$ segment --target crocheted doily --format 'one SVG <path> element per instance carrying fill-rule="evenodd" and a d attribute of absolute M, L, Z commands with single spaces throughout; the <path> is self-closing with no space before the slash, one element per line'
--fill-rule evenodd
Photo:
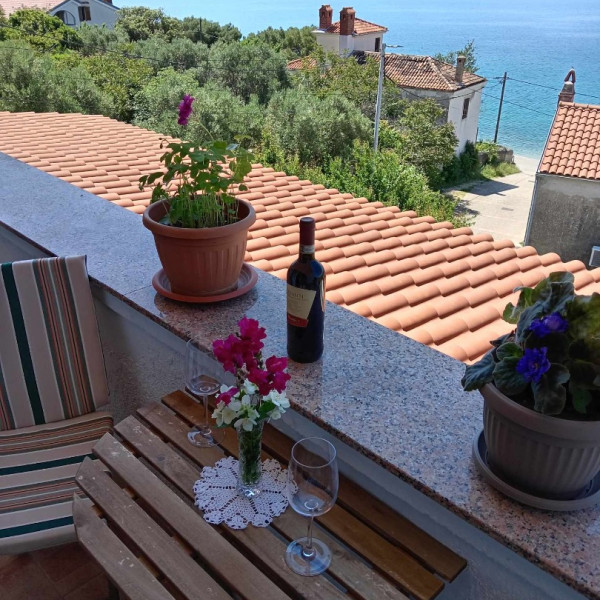
<path fill-rule="evenodd" d="M 267 527 L 274 518 L 282 514 L 289 505 L 286 492 L 287 474 L 276 460 L 268 459 L 262 463 L 261 494 L 251 499 L 247 498 L 238 493 L 238 461 L 231 456 L 220 460 L 212 467 L 203 468 L 200 479 L 194 484 L 195 503 L 204 513 L 204 519 L 208 522 L 214 524 L 224 523 L 233 529 L 245 529 L 249 523 L 259 527 Z"/>

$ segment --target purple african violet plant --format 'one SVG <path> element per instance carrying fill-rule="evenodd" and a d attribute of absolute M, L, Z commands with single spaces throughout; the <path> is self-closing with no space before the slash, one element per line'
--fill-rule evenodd
<path fill-rule="evenodd" d="M 600 419 L 600 294 L 596 293 L 589 296 L 575 294 L 572 273 L 558 271 L 542 281 L 534 288 L 523 287 L 516 305 L 508 304 L 503 315 L 504 320 L 517 326 L 514 331 L 492 342 L 493 348 L 477 363 L 467 366 L 462 382 L 463 388 L 468 391 L 479 389 L 488 383 L 493 383 L 500 391 L 514 400 L 541 413 L 569 418 L 578 416 L 590 419 Z"/>

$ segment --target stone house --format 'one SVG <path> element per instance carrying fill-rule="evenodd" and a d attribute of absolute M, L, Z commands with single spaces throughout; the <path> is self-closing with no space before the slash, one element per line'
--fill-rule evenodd
<path fill-rule="evenodd" d="M 445 63 L 428 56 L 418 56 L 384 53 L 384 68 L 385 76 L 396 84 L 404 97 L 411 99 L 432 98 L 446 110 L 446 122 L 453 123 L 458 142 L 456 149 L 457 155 L 463 151 L 467 142 L 476 143 L 481 102 L 482 91 L 488 81 L 484 78 L 464 70 L 465 61 L 464 57 L 458 57 L 456 66 Z M 313 31 L 319 45 L 327 52 L 334 52 L 344 56 L 355 56 L 359 62 L 369 57 L 377 61 L 381 61 L 383 44 L 383 35 L 388 31 L 386 27 L 357 18 L 354 8 L 343 8 L 340 13 L 340 20 L 332 24 L 332 7 L 324 4 L 319 10 L 319 28 Z M 303 66 L 303 59 L 297 59 L 287 64 L 289 70 L 300 70 Z"/>
<path fill-rule="evenodd" d="M 600 245 L 600 106 L 575 103 L 575 72 L 570 70 L 560 95 L 558 106 L 537 173 L 525 240 L 526 244 L 532 245 L 540 252 L 557 252 L 566 260 L 580 260 L 587 264 L 591 261 L 593 247 Z M 595 252 L 597 262 L 599 253 Z"/>
<path fill-rule="evenodd" d="M 114 27 L 119 9 L 113 5 L 112 0 L 65 0 L 61 3 L 54 0 L 0 0 L 0 6 L 7 16 L 22 8 L 33 8 L 43 10 L 59 18 L 68 26 L 79 27 L 83 22 L 92 25 L 105 25 L 110 28 Z"/>

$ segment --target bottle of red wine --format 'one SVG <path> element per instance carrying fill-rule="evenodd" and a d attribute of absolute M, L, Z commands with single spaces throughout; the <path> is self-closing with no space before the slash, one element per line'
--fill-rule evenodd
<path fill-rule="evenodd" d="M 287 274 L 287 348 L 289 358 L 299 363 L 309 363 L 318 360 L 323 353 L 324 339 L 325 279 L 325 272 L 323 266 L 315 258 L 315 220 L 311 217 L 301 217 L 300 222 L 300 242 L 299 257 L 290 267 Z"/>

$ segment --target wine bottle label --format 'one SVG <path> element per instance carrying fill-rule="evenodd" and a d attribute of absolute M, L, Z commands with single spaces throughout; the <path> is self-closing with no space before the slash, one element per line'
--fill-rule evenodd
<path fill-rule="evenodd" d="M 312 245 L 300 245 L 300 254 L 314 254 L 315 252 L 315 246 L 314 244 Z"/>
<path fill-rule="evenodd" d="M 307 327 L 309 314 L 316 295 L 316 291 L 303 289 L 287 284 L 287 322 L 291 325 L 299 327 Z"/>

